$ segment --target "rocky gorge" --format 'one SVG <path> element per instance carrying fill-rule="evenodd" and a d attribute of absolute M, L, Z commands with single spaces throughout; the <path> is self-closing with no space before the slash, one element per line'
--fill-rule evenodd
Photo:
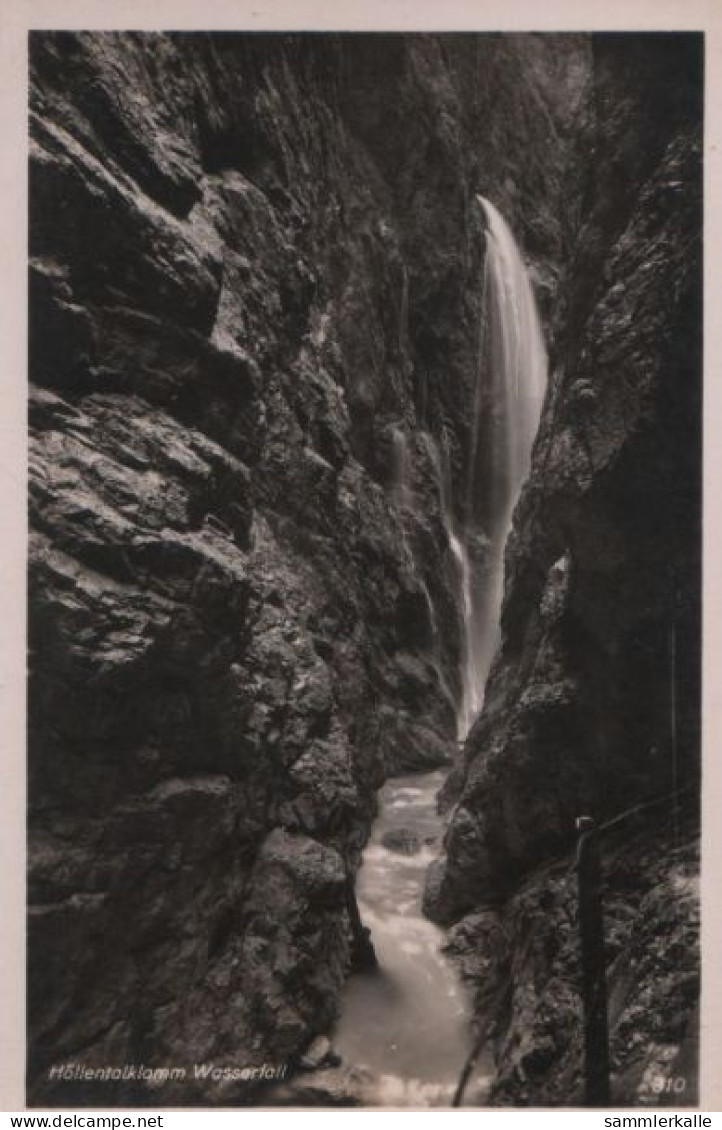
<path fill-rule="evenodd" d="M 659 1080 L 685 1078 L 684 1100 L 693 1100 L 697 993 L 701 447 L 701 40 L 695 35 L 297 35 L 33 32 L 30 43 L 28 994 L 28 1097 L 33 1104 L 271 1102 L 269 1089 L 234 1077 L 195 1077 L 193 1063 L 298 1066 L 316 1038 L 332 1032 L 347 975 L 364 957 L 354 884 L 386 778 L 444 767 L 445 850 L 427 872 L 425 906 L 472 989 L 478 1025 L 493 1021 L 494 1103 L 578 1102 L 582 1065 L 572 857 L 575 817 L 588 812 L 603 821 L 667 795 L 609 831 L 605 878 L 613 1070 L 616 1101 L 660 1102 Z M 539 432 L 506 549 L 501 634 L 481 713 L 458 752 L 464 630 L 448 523 L 464 534 L 470 562 L 482 577 L 488 557 L 488 451 L 472 431 L 473 403 L 486 421 L 496 410 L 480 346 L 485 248 L 480 192 L 504 214 L 524 251 L 543 323 L 551 365 Z M 94 1081 L 92 1070 L 122 1064 L 183 1068 L 183 1079 Z M 309 1102 L 354 1101 L 353 1087 L 337 1081 L 291 1093 Z M 90 1072 L 66 1081 L 52 1069 L 71 1062 Z M 450 491 L 440 489 L 437 451 L 442 450 Z"/>

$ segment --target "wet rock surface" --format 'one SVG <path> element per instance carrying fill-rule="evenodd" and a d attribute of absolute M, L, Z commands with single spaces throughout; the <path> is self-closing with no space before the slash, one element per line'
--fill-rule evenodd
<path fill-rule="evenodd" d="M 453 754 L 460 630 L 439 501 L 418 428 L 447 427 L 457 469 L 469 438 L 465 405 L 475 384 L 483 240 L 474 194 L 498 183 L 500 204 L 531 238 L 551 280 L 560 274 L 562 243 L 553 205 L 570 148 L 563 126 L 580 85 L 586 51 L 580 38 L 318 37 L 39 33 L 31 36 L 30 276 L 29 1098 L 43 1103 L 245 1101 L 257 1088 L 192 1075 L 193 1062 L 252 1068 L 293 1060 L 330 1022 L 353 947 L 348 890 L 374 815 L 374 792 L 389 772 L 438 766 Z M 112 1064 L 178 1065 L 190 1074 L 155 1088 L 136 1078 L 109 1084 L 51 1079 L 50 1068 L 69 1061 L 92 1069 Z M 507 127 L 544 125 L 545 147 L 511 150 L 503 121 L 489 129 L 492 95 L 505 75 Z M 401 429 L 414 455 L 408 493 L 394 488 L 392 429 Z M 530 107 L 521 95 L 524 80 L 535 93 Z"/>
<path fill-rule="evenodd" d="M 263 1098 L 274 1107 L 319 1107 L 357 1108 L 365 1105 L 366 1094 L 374 1079 L 369 1073 L 358 1069 L 338 1067 L 327 1067 L 299 1074 L 287 1083 L 278 1084 L 269 1089 Z"/>

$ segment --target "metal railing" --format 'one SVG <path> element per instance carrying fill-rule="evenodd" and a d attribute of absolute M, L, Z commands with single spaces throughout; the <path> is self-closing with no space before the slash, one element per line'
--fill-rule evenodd
<path fill-rule="evenodd" d="M 591 1107 L 609 1106 L 611 1102 L 609 1037 L 604 936 L 600 836 L 630 819 L 670 801 L 677 802 L 681 796 L 699 789 L 699 782 L 695 781 L 683 787 L 630 807 L 599 825 L 590 816 L 579 816 L 576 821 L 577 840 L 575 858 L 570 870 L 576 870 L 578 884 L 579 930 L 584 1039 L 584 1105 Z M 481 1031 L 464 1065 L 452 1102 L 452 1107 L 460 1107 L 475 1065 L 492 1034 L 497 1010 L 510 986 L 511 979 L 507 977 L 489 1002 L 491 1018 Z"/>

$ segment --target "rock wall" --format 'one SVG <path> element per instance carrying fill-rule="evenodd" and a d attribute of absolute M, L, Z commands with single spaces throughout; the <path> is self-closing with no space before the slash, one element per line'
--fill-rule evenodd
<path fill-rule="evenodd" d="M 316 1034 L 329 1029 L 353 954 L 353 878 L 374 813 L 376 788 L 389 773 L 448 762 L 453 752 L 461 631 L 429 435 L 446 437 L 454 485 L 467 481 L 478 358 L 484 238 L 475 193 L 489 196 L 512 224 L 533 272 L 553 363 L 545 414 L 507 552 L 502 637 L 483 712 L 444 793 L 450 814 L 445 857 L 431 873 L 426 900 L 476 987 L 479 1016 L 504 987 L 495 1033 L 498 1102 L 561 1102 L 578 1095 L 581 1077 L 571 839 L 580 812 L 601 818 L 682 788 L 675 802 L 646 810 L 608 838 L 607 903 L 616 1097 L 654 1102 L 656 1081 L 692 1060 L 697 983 L 695 869 L 699 739 L 700 409 L 700 45 L 696 37 L 228 35 L 41 33 L 31 36 L 30 272 L 29 1101 L 47 1103 L 252 1101 L 250 1085 L 193 1078 L 192 1063 L 293 1064 Z M 186 1080 L 92 1084 L 50 1077 L 51 1067 L 184 1066 Z M 463 490 L 456 490 L 458 520 L 481 517 Z"/>
<path fill-rule="evenodd" d="M 570 248 L 570 270 L 556 335 L 558 348 L 528 484 L 521 497 L 507 550 L 502 644 L 492 670 L 484 712 L 470 734 L 463 761 L 446 782 L 445 801 L 451 810 L 445 857 L 430 874 L 426 898 L 429 914 L 454 926 L 450 941 L 477 987 L 479 1017 L 501 988 L 504 1001 L 494 1034 L 499 1070 L 494 1096 L 498 1102 L 541 1103 L 581 1097 L 580 1011 L 572 847 L 575 816 L 586 814 L 603 821 L 660 796 L 668 799 L 629 818 L 603 838 L 615 1102 L 694 1101 L 695 1008 L 699 984 L 696 873 L 699 792 L 701 469 L 701 40 L 698 36 L 594 36 L 592 81 L 577 140 L 591 157 L 582 172 L 581 208 Z M 665 1090 L 678 1076 L 684 1080 L 676 1093 Z"/>
<path fill-rule="evenodd" d="M 42 1103 L 247 1101 L 250 1087 L 192 1080 L 194 1061 L 249 1066 L 293 1061 L 315 1034 L 329 1027 L 350 958 L 349 891 L 373 815 L 375 790 L 388 772 L 443 763 L 453 743 L 460 635 L 445 537 L 422 431 L 447 431 L 455 476 L 462 473 L 477 360 L 483 239 L 474 193 L 491 195 L 526 242 L 549 317 L 568 254 L 568 223 L 581 186 L 574 113 L 588 70 L 588 48 L 579 36 L 272 36 L 36 33 L 31 36 L 30 287 L 29 1099 Z M 57 1079 L 49 1070 L 70 1063 L 91 1068 L 127 1064 L 189 1068 L 189 1077 L 154 1089 L 137 1079 L 101 1084 Z M 394 451 L 408 453 L 411 491 L 400 491 Z M 532 542 L 514 558 L 519 578 L 531 571 Z M 524 618 L 510 596 L 505 617 L 507 633 Z"/>

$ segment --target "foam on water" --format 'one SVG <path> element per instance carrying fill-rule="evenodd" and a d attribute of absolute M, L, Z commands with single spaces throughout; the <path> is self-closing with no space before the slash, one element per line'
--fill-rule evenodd
<path fill-rule="evenodd" d="M 389 781 L 379 793 L 380 809 L 356 884 L 361 919 L 370 929 L 380 969 L 351 977 L 346 987 L 333 1043 L 347 1064 L 369 1070 L 375 1081 L 367 1097 L 371 1105 L 426 1107 L 449 1105 L 471 1044 L 470 1002 L 455 969 L 442 951 L 444 933 L 423 915 L 421 907 L 425 872 L 440 850 L 442 826 L 436 807 L 436 795 L 444 776 L 439 772 Z M 422 845 L 414 855 L 401 854 L 384 846 L 382 839 L 390 832 L 411 831 Z"/>

